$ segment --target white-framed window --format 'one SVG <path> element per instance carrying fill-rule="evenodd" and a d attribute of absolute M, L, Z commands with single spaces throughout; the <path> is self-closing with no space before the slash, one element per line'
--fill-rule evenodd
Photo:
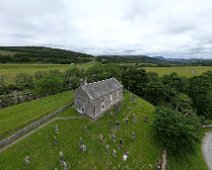
<path fill-rule="evenodd" d="M 101 105 L 101 110 L 104 110 L 105 108 L 105 102 L 102 102 Z"/>
<path fill-rule="evenodd" d="M 110 94 L 110 98 L 109 103 L 111 104 L 113 102 L 113 98 L 112 94 Z"/>
<path fill-rule="evenodd" d="M 117 91 L 117 100 L 119 97 L 119 91 Z"/>

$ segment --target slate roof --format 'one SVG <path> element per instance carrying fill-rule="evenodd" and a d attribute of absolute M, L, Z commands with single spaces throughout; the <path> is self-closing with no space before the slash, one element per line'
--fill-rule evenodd
<path fill-rule="evenodd" d="M 91 99 L 94 100 L 98 99 L 98 98 L 103 96 L 107 94 L 117 90 L 123 87 L 122 86 L 114 77 L 109 79 L 108 79 L 92 83 L 81 85 L 82 89 L 86 92 Z"/>

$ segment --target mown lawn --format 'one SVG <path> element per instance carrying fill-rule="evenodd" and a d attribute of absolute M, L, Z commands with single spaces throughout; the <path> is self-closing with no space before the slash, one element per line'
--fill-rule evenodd
<path fill-rule="evenodd" d="M 60 165 L 58 151 L 63 151 L 65 160 L 70 167 L 70 169 L 79 170 L 85 169 L 88 170 L 96 170 L 121 169 L 145 169 L 155 169 L 156 162 L 159 158 L 161 149 L 154 139 L 151 124 L 153 117 L 154 106 L 139 98 L 137 98 L 137 103 L 131 102 L 132 94 L 126 93 L 125 95 L 119 111 L 118 111 L 116 106 L 110 111 L 96 121 L 94 121 L 86 117 L 81 119 L 58 120 L 52 123 L 4 151 L 0 155 L 0 169 L 30 169 L 51 170 L 57 168 L 58 170 L 63 169 Z M 79 149 L 79 139 L 81 136 L 87 147 L 87 151 L 82 153 Z M 28 154 L 31 158 L 31 163 L 28 165 L 24 165 L 23 160 Z M 129 159 L 125 162 L 123 162 L 122 158 L 125 151 L 129 151 Z M 122 138 L 124 142 L 122 150 L 118 150 L 119 139 Z M 116 135 L 117 139 L 115 143 L 111 141 L 111 130 Z M 135 140 L 131 139 L 131 132 L 136 131 L 137 136 Z M 112 157 L 112 149 L 117 149 L 117 158 Z M 133 124 L 132 119 L 132 114 L 135 114 L 137 119 L 136 124 Z M 53 138 L 54 135 L 56 135 L 58 140 L 58 145 L 54 145 Z M 54 127 L 57 124 L 59 130 L 59 134 L 55 134 Z M 105 145 L 109 143 L 111 147 L 109 151 L 106 152 Z M 102 134 L 104 138 L 103 144 L 99 140 L 99 135 Z M 145 125 L 144 120 L 144 116 L 148 116 L 149 121 Z M 116 121 L 120 121 L 120 128 L 116 129 Z M 125 121 L 126 118 L 130 118 L 128 126 Z M 61 116 L 68 115 L 68 111 L 67 113 L 61 113 Z M 85 131 L 85 125 L 88 126 Z"/>
<path fill-rule="evenodd" d="M 32 122 L 42 117 L 43 116 L 48 114 L 54 111 L 73 100 L 73 93 L 71 92 L 64 92 L 59 94 L 58 94 L 42 98 L 42 99 L 27 102 L 9 107 L 2 109 L 0 109 L 0 139 L 12 134 L 14 132 Z"/>
<path fill-rule="evenodd" d="M 192 77 L 193 75 L 193 73 L 197 75 L 199 75 L 203 73 L 204 72 L 208 71 L 212 71 L 212 66 L 173 66 L 171 67 L 144 67 L 144 69 L 148 72 L 156 72 L 160 75 L 169 74 L 173 72 L 175 72 L 179 75 L 188 77 Z"/>

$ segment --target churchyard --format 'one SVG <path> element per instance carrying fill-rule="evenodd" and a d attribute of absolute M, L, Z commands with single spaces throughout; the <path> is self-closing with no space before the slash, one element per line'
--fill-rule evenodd
<path fill-rule="evenodd" d="M 70 108 L 57 116 L 58 117 L 63 117 L 64 119 L 55 121 L 4 151 L 0 155 L 0 169 L 53 169 L 55 168 L 63 170 L 64 166 L 61 160 L 65 161 L 66 167 L 72 169 L 133 169 L 141 169 L 155 169 L 156 162 L 160 157 L 161 148 L 153 138 L 153 135 L 151 127 L 153 116 L 154 107 L 150 104 L 140 98 L 135 97 L 130 93 L 125 93 L 123 102 L 118 106 L 113 107 L 113 109 L 108 111 L 107 113 L 96 121 L 94 121 L 86 117 L 69 119 L 71 116 L 75 115 L 74 110 Z M 127 160 L 123 161 L 124 154 L 127 154 Z M 81 144 L 85 145 L 85 149 L 80 149 Z"/>

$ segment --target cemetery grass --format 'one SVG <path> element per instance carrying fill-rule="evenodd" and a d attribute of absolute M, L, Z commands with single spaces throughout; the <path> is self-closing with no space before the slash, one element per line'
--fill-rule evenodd
<path fill-rule="evenodd" d="M 70 92 L 65 92 L 54 95 L 53 95 L 36 100 L 26 102 L 9 107 L 2 109 L 0 109 L 0 139 L 2 139 L 8 136 L 22 128 L 32 122 L 39 119 L 45 115 L 46 115 L 58 109 L 68 103 L 72 101 L 73 101 L 73 93 L 69 91 Z"/>
<path fill-rule="evenodd" d="M 60 166 L 58 152 L 61 150 L 64 154 L 65 161 L 69 165 L 71 169 L 79 170 L 84 169 L 88 170 L 101 169 L 144 169 L 155 169 L 156 163 L 160 156 L 161 149 L 154 139 L 151 124 L 153 120 L 153 115 L 154 107 L 150 104 L 140 98 L 137 98 L 137 103 L 131 102 L 132 94 L 130 93 L 125 93 L 123 102 L 120 105 L 120 111 L 116 112 L 117 108 L 115 106 L 98 120 L 94 121 L 86 117 L 81 119 L 58 120 L 52 123 L 4 151 L 0 154 L 0 169 L 43 169 L 48 170 L 56 168 L 60 170 L 64 169 Z M 86 152 L 81 152 L 79 149 L 79 139 L 81 136 L 87 148 Z M 31 162 L 28 166 L 23 164 L 23 160 L 28 154 L 31 158 Z M 123 162 L 122 158 L 125 151 L 129 151 L 129 159 L 125 162 Z M 124 141 L 123 148 L 119 151 L 117 147 L 121 137 Z M 116 136 L 117 140 L 114 144 L 111 139 L 111 129 Z M 136 132 L 137 136 L 135 140 L 131 139 L 130 135 L 132 131 Z M 117 149 L 117 158 L 112 157 L 112 149 Z M 53 137 L 56 136 L 58 140 L 58 145 L 53 144 Z M 136 124 L 133 124 L 132 119 L 133 112 L 136 116 Z M 59 134 L 55 134 L 54 127 L 57 124 L 59 130 Z M 99 140 L 99 135 L 103 134 L 104 140 L 102 144 Z M 115 128 L 116 121 L 120 121 L 120 129 Z M 144 123 L 144 116 L 148 116 L 149 120 L 147 124 Z M 106 151 L 105 146 L 108 143 L 111 147 L 109 151 Z M 125 120 L 128 116 L 129 120 L 128 126 L 125 121 Z M 69 111 L 66 113 L 61 113 L 62 116 L 67 115 Z"/>

